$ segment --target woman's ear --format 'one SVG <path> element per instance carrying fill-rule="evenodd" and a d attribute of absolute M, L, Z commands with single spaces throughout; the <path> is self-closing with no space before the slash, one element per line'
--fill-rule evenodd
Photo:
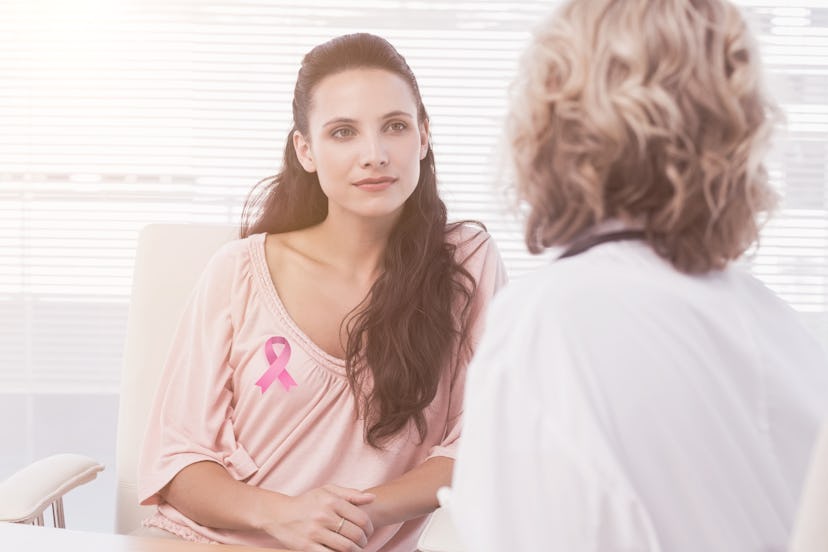
<path fill-rule="evenodd" d="M 428 150 L 429 146 L 430 132 L 428 119 L 420 125 L 420 154 L 419 158 L 421 161 L 426 157 Z"/>
<path fill-rule="evenodd" d="M 292 134 L 293 146 L 300 164 L 309 173 L 317 172 L 313 159 L 309 141 L 296 129 Z"/>

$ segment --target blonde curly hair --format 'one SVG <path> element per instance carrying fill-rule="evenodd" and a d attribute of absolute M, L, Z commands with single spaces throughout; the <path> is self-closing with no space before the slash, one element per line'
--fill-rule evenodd
<path fill-rule="evenodd" d="M 533 254 L 553 245 L 563 245 L 597 223 L 612 218 L 643 223 L 645 234 L 657 253 L 686 273 L 702 273 L 722 267 L 744 253 L 758 237 L 760 223 L 777 202 L 762 161 L 779 110 L 764 96 L 755 44 L 738 10 L 726 0 L 573 0 L 564 5 L 552 18 L 539 27 L 522 59 L 519 76 L 512 86 L 512 99 L 507 126 L 519 197 L 530 205 L 525 239 Z"/>

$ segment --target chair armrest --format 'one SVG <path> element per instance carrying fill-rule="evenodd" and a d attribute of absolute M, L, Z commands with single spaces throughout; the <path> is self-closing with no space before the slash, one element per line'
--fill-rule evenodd
<path fill-rule="evenodd" d="M 418 541 L 417 545 L 420 552 L 463 552 L 463 548 L 455 532 L 454 526 L 449 514 L 444 508 L 439 508 L 433 512 L 423 531 Z"/>
<path fill-rule="evenodd" d="M 76 487 L 93 480 L 104 467 L 90 458 L 76 454 L 58 454 L 37 461 L 21 469 L 0 484 L 0 522 L 27 522 L 37 517 L 51 504 Z"/>
<path fill-rule="evenodd" d="M 433 512 L 417 542 L 418 552 L 464 552 L 464 548 L 456 532 L 450 512 L 451 489 L 447 487 L 441 487 L 436 494 L 441 507 Z"/>

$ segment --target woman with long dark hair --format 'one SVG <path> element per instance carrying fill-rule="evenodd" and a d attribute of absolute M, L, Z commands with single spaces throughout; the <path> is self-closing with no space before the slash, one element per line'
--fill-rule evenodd
<path fill-rule="evenodd" d="M 304 57 L 292 101 L 294 124 L 285 147 L 282 171 L 259 185 L 247 202 L 240 240 L 228 244 L 211 261 L 184 315 L 155 404 L 140 465 L 140 494 L 143 504 L 158 504 L 158 511 L 146 524 L 191 540 L 315 550 L 413 550 L 426 515 L 436 507 L 436 489 L 449 482 L 459 433 L 466 364 L 479 331 L 482 309 L 505 278 L 499 254 L 484 230 L 463 224 L 447 224 L 446 209 L 438 194 L 428 118 L 415 78 L 403 57 L 385 40 L 365 33 L 339 37 L 316 47 Z"/>

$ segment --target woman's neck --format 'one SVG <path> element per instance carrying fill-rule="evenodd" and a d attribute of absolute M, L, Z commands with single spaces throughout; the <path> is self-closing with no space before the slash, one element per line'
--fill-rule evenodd
<path fill-rule="evenodd" d="M 375 280 L 381 271 L 382 259 L 394 222 L 390 220 L 378 220 L 361 217 L 333 217 L 329 216 L 323 222 L 307 230 L 308 242 L 320 259 L 344 276 L 360 280 Z"/>

